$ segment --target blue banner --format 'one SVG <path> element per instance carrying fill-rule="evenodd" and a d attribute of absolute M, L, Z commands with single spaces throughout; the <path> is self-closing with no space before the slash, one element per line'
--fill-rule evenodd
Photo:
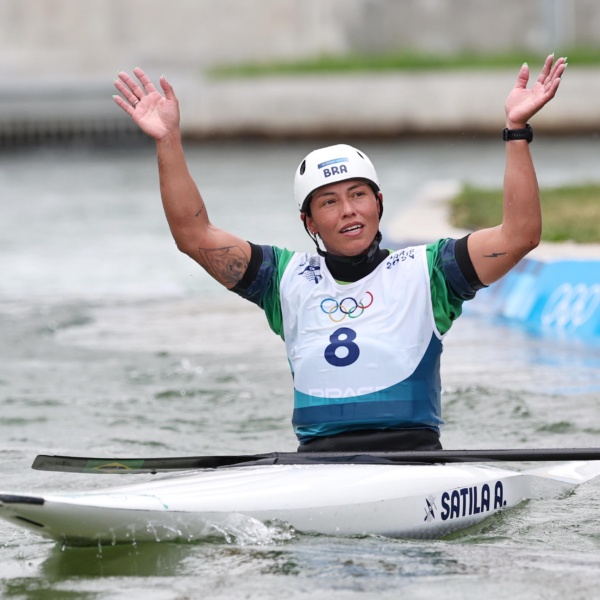
<path fill-rule="evenodd" d="M 531 259 L 524 259 L 510 272 L 503 278 L 488 288 L 478 292 L 477 297 L 465 307 L 466 311 L 498 316 L 523 325 L 530 330 L 559 337 L 583 339 L 587 341 L 600 343 L 600 261 L 590 260 L 564 260 L 547 262 Z"/>

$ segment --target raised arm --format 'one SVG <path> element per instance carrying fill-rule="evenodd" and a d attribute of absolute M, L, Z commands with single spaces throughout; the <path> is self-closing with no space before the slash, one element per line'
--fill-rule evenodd
<path fill-rule="evenodd" d="M 115 103 L 128 114 L 140 128 L 156 141 L 161 196 L 166 217 L 172 234 L 178 248 L 196 261 L 217 281 L 228 288 L 234 287 L 241 279 L 248 265 L 251 250 L 248 242 L 214 226 L 210 222 L 204 202 L 187 166 L 182 145 L 179 106 L 173 89 L 163 76 L 160 80 L 163 96 L 142 69 L 137 68 L 132 71 L 139 82 L 125 72 L 119 72 L 115 85 L 123 97 L 114 95 Z"/>
<path fill-rule="evenodd" d="M 506 162 L 503 199 L 503 220 L 501 225 L 475 232 L 469 236 L 468 245 L 469 254 L 480 281 L 487 285 L 499 279 L 518 263 L 524 256 L 539 244 L 542 224 L 539 190 L 528 142 L 524 140 L 506 141 Z M 527 89 L 529 69 L 525 63 L 521 68 L 515 86 L 506 100 L 506 127 L 511 130 L 525 128 L 530 118 L 554 97 L 566 66 L 565 59 L 560 57 L 555 63 L 551 54 L 546 60 L 538 80 L 531 89 Z"/>

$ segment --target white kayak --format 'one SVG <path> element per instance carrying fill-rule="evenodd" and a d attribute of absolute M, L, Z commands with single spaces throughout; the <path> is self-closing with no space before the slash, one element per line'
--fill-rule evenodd
<path fill-rule="evenodd" d="M 524 500 L 555 497 L 600 474 L 600 461 L 576 461 L 520 472 L 491 466 L 467 464 L 399 465 L 375 464 L 312 464 L 244 466 L 187 471 L 133 484 L 99 490 L 32 495 L 18 492 L 0 492 L 0 518 L 44 536 L 69 545 L 90 545 L 158 541 L 194 541 L 225 533 L 245 519 L 249 522 L 285 524 L 297 531 L 340 536 L 369 535 L 414 538 L 437 538 L 477 523 L 495 513 L 515 506 Z"/>

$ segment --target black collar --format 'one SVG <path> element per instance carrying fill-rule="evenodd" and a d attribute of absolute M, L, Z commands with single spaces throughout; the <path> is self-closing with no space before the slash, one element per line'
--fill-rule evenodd
<path fill-rule="evenodd" d="M 324 257 L 328 269 L 335 280 L 351 283 L 359 280 L 373 272 L 378 265 L 389 256 L 389 251 L 380 248 L 379 243 L 382 235 L 378 234 L 367 252 L 353 257 L 346 257 L 333 255 L 327 252 L 320 251 L 319 254 Z"/>

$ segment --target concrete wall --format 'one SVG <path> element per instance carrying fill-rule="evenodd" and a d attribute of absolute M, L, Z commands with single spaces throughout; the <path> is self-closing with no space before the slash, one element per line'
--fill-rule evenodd
<path fill-rule="evenodd" d="M 21 139 L 37 141 L 63 136 L 111 136 L 136 134 L 137 128 L 110 102 L 116 71 L 141 66 L 155 79 L 164 71 L 181 99 L 183 133 L 196 136 L 243 135 L 302 136 L 350 134 L 367 135 L 399 135 L 408 133 L 497 132 L 503 121 L 503 102 L 514 81 L 516 70 L 462 73 L 400 73 L 261 78 L 220 81 L 205 78 L 202 71 L 216 64 L 293 59 L 328 54 L 406 50 L 435 53 L 522 51 L 524 60 L 534 60 L 527 55 L 562 50 L 568 47 L 600 45 L 600 2 L 595 0 L 15 0 L 0 1 L 0 146 L 9 146 Z M 553 103 L 536 122 L 552 131 L 596 131 L 600 130 L 599 70 L 572 72 L 578 65 L 571 65 L 561 104 Z"/>
<path fill-rule="evenodd" d="M 600 46 L 600 3 L 595 0 L 170 0 L 3 0 L 0 4 L 0 74 L 4 76 L 101 76 L 138 65 L 160 69 L 193 71 L 219 63 L 298 58 L 326 53 L 373 52 L 401 49 L 413 49 L 424 52 L 503 51 L 523 48 L 530 51 L 558 51 L 574 45 Z"/>

